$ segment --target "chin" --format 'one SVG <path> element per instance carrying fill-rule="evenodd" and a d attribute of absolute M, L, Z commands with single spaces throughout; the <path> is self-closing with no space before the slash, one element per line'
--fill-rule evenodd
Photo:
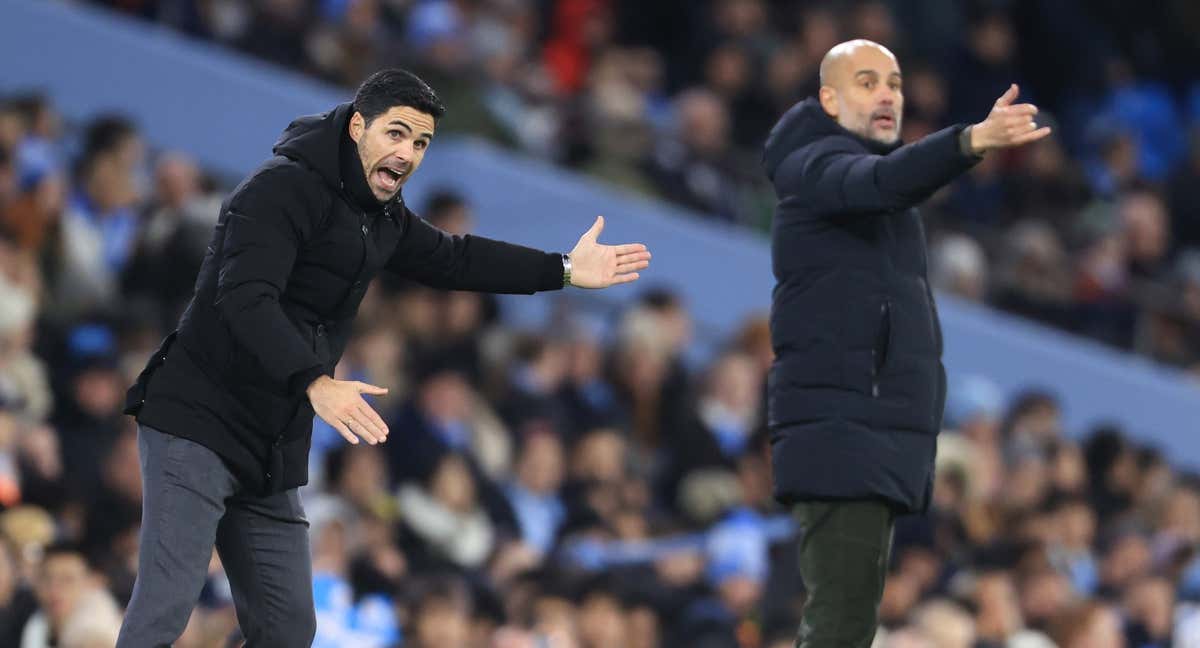
<path fill-rule="evenodd" d="M 886 144 L 892 144 L 898 142 L 901 137 L 900 123 L 897 123 L 894 129 L 887 131 L 882 131 L 878 133 L 877 139 Z"/>

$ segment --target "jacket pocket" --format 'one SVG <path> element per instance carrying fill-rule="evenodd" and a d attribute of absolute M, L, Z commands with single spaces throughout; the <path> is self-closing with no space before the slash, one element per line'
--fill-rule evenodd
<path fill-rule="evenodd" d="M 889 298 L 877 295 L 847 309 L 847 319 L 844 323 L 844 330 L 848 336 L 842 349 L 843 383 L 845 387 L 875 398 L 880 396 L 880 378 L 887 369 L 889 360 L 894 347 L 893 340 L 892 304 Z"/>
<path fill-rule="evenodd" d="M 874 384 L 873 395 L 877 396 L 878 377 L 885 369 L 892 346 L 892 307 L 890 299 L 884 298 L 880 303 L 875 340 L 872 348 L 873 372 Z"/>

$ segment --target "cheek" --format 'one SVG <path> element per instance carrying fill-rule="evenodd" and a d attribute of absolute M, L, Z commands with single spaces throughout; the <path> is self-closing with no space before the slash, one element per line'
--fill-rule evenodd
<path fill-rule="evenodd" d="M 411 163 L 411 170 L 408 175 L 410 177 L 419 167 L 423 161 L 426 151 L 427 150 L 414 150 L 413 157 Z"/>

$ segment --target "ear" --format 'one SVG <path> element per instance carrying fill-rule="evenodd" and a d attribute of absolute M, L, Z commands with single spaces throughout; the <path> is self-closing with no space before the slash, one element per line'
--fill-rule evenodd
<path fill-rule="evenodd" d="M 821 106 L 828 115 L 836 120 L 838 116 L 837 92 L 832 86 L 824 85 L 820 88 L 818 96 Z"/>
<path fill-rule="evenodd" d="M 366 125 L 365 119 L 361 113 L 356 111 L 352 116 L 348 128 L 349 134 L 352 140 L 357 144 L 361 139 L 365 131 Z"/>

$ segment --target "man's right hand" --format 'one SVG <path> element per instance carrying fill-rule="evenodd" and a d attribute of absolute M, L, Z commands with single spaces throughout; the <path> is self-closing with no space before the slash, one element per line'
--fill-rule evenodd
<path fill-rule="evenodd" d="M 365 394 L 382 395 L 387 393 L 388 389 L 356 381 L 342 381 L 323 375 L 311 383 L 306 391 L 308 397 L 317 415 L 336 430 L 350 443 L 357 444 L 360 437 L 373 445 L 385 441 L 388 434 L 388 428 L 382 419 L 360 395 Z"/>
<path fill-rule="evenodd" d="M 1012 84 L 1008 90 L 996 101 L 993 108 L 985 120 L 971 126 L 970 143 L 973 153 L 982 154 L 992 149 L 1013 147 L 1036 141 L 1049 135 L 1051 131 L 1050 127 L 1038 128 L 1034 119 L 1039 109 L 1033 104 L 1013 104 L 1020 90 L 1016 84 Z"/>

